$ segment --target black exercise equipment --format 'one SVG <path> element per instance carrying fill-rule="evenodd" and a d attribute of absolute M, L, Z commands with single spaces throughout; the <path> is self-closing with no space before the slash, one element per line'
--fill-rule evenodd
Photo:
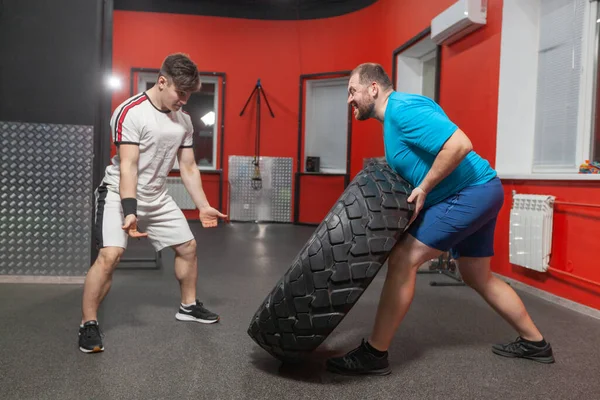
<path fill-rule="evenodd" d="M 262 179 L 261 179 L 259 162 L 260 156 L 260 133 L 261 111 L 261 94 L 262 94 L 272 117 L 274 118 L 275 116 L 270 106 L 266 95 L 259 79 L 258 79 L 256 84 L 241 112 L 240 111 L 240 116 L 242 116 L 253 95 L 257 92 L 256 101 L 256 127 L 255 150 L 255 154 L 253 162 L 254 168 L 254 173 L 252 177 L 252 187 L 257 190 L 262 188 Z"/>
<path fill-rule="evenodd" d="M 451 256 L 449 252 L 445 252 L 432 262 L 431 267 L 435 267 L 428 270 L 421 270 L 417 271 L 417 274 L 440 274 L 448 277 L 454 280 L 456 282 L 449 282 L 431 281 L 430 286 L 466 286 L 459 274 L 455 260 Z"/>

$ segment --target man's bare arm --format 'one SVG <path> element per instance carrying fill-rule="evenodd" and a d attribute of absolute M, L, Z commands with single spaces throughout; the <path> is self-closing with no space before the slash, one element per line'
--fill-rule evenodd
<path fill-rule="evenodd" d="M 432 189 L 453 171 L 457 168 L 460 163 L 472 149 L 472 143 L 461 129 L 457 129 L 457 131 L 447 140 L 435 159 L 431 168 L 426 176 L 419 186 L 426 193 L 430 193 Z"/>
<path fill-rule="evenodd" d="M 120 162 L 120 186 L 119 188 L 121 199 L 132 198 L 136 199 L 137 191 L 138 170 L 139 150 L 139 146 L 131 144 L 122 144 L 118 147 Z"/>
<path fill-rule="evenodd" d="M 147 233 L 137 231 L 137 188 L 138 172 L 139 146 L 130 144 L 122 144 L 119 146 L 120 168 L 120 185 L 119 189 L 124 217 L 124 223 L 122 228 L 132 237 L 138 238 L 147 236 Z"/>

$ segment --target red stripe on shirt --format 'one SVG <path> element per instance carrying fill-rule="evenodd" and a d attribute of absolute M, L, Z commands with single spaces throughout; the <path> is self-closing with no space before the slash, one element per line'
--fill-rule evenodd
<path fill-rule="evenodd" d="M 142 96 L 141 98 L 134 102 L 129 104 L 123 109 L 120 117 L 117 124 L 117 142 L 121 142 L 122 140 L 122 125 L 128 111 L 132 109 L 134 107 L 146 101 L 146 97 Z"/>

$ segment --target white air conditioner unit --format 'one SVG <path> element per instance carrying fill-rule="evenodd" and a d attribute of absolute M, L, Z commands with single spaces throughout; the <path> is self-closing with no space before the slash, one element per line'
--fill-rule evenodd
<path fill-rule="evenodd" d="M 448 8 L 437 16 L 431 22 L 431 40 L 438 45 L 448 45 L 485 25 L 487 16 L 487 0 L 458 0 L 455 4 Z"/>

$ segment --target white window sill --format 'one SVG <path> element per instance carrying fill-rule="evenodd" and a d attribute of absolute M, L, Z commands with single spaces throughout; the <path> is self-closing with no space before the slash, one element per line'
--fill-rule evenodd
<path fill-rule="evenodd" d="M 204 171 L 211 172 L 216 172 L 220 171 L 219 169 L 212 166 L 197 166 L 197 167 L 200 172 Z M 180 172 L 180 168 L 178 166 L 174 166 L 171 172 Z"/>
<path fill-rule="evenodd" d="M 498 173 L 498 177 L 502 180 L 541 180 L 564 181 L 600 181 L 600 174 L 588 174 L 566 173 L 544 174 L 540 173 L 534 174 L 503 173 L 502 173 Z"/>
<path fill-rule="evenodd" d="M 218 169 L 216 167 L 212 166 L 197 166 L 199 171 L 217 171 Z"/>

